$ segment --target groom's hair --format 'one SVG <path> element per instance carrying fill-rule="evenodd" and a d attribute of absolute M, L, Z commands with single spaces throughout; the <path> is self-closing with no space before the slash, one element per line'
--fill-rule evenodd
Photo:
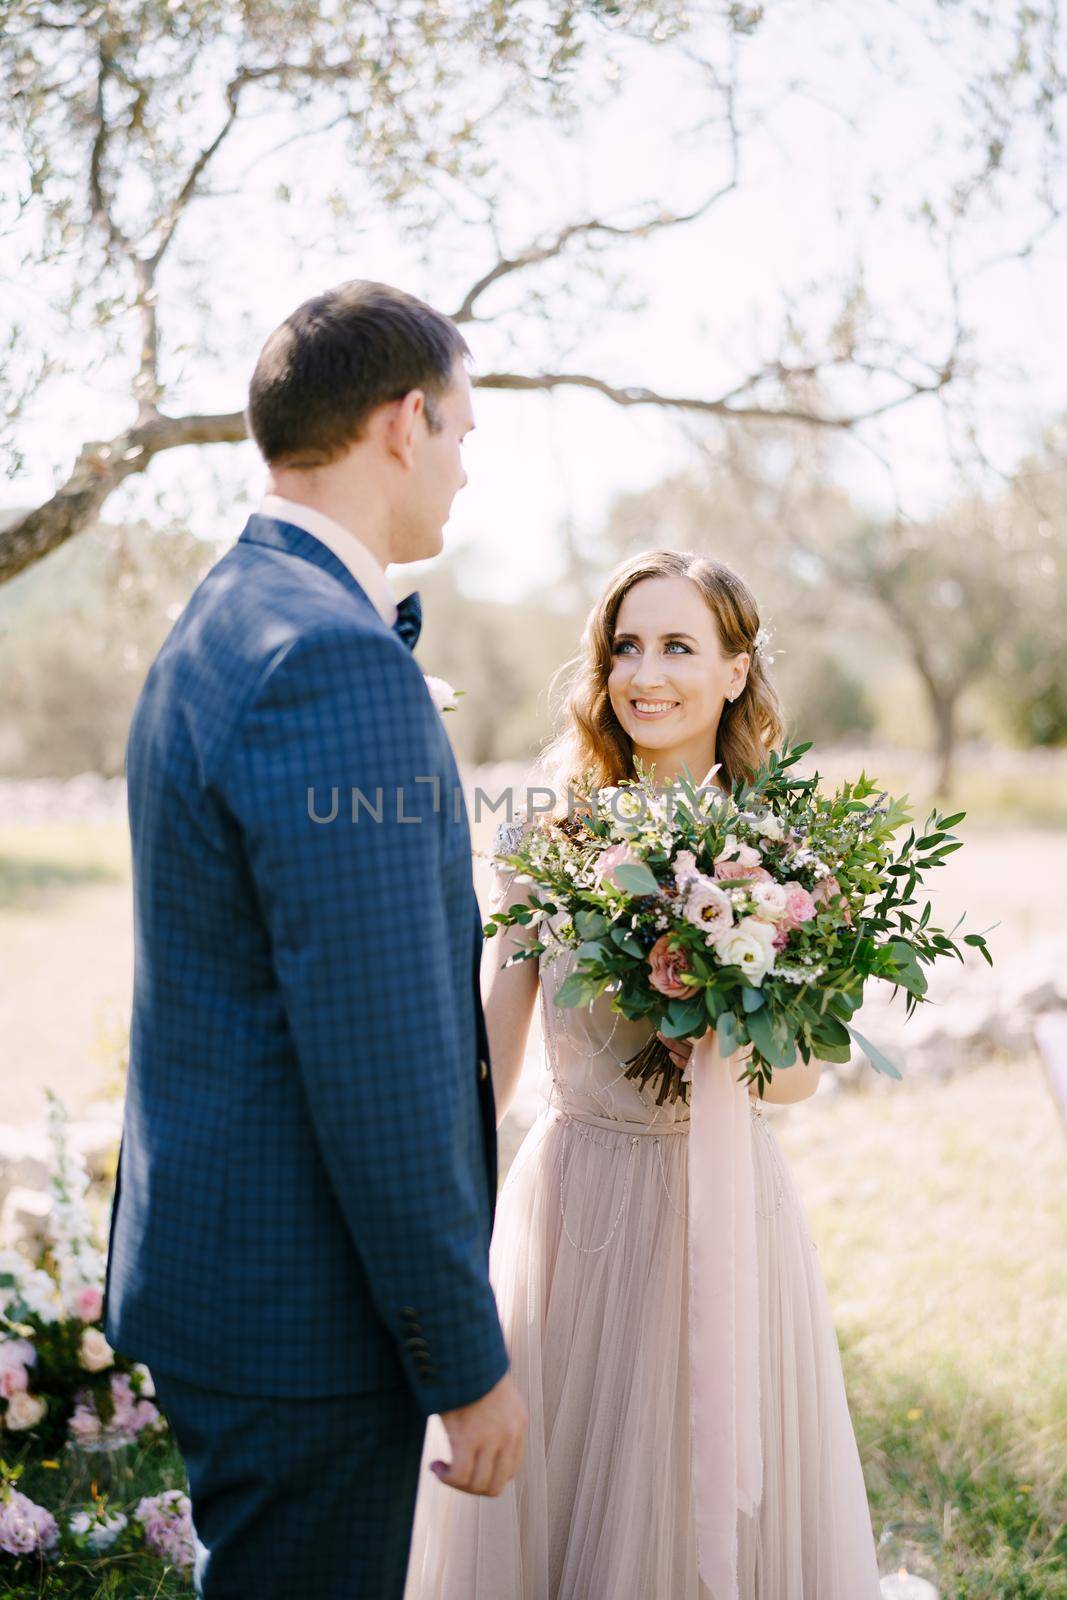
<path fill-rule="evenodd" d="M 268 464 L 300 468 L 326 465 L 342 456 L 359 438 L 372 411 L 419 388 L 426 396 L 425 416 L 431 432 L 441 426 L 436 401 L 452 383 L 456 364 L 471 353 L 454 323 L 415 297 L 380 282 L 353 280 L 306 301 L 271 334 L 263 347 L 250 383 L 247 419 L 250 432 Z"/>

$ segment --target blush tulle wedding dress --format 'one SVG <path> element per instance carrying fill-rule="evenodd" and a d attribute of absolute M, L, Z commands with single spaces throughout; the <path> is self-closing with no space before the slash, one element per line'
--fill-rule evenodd
<path fill-rule="evenodd" d="M 499 1498 L 471 1497 L 442 1485 L 427 1467 L 451 1455 L 440 1419 L 430 1418 L 422 1463 L 405 1600 L 717 1600 L 699 1576 L 693 1494 L 687 1251 L 688 1105 L 656 1106 L 654 1094 L 625 1077 L 623 1064 L 649 1038 L 649 1025 L 617 1016 L 604 996 L 587 1009 L 563 1009 L 552 1000 L 574 957 L 560 948 L 539 958 L 541 1019 L 550 1080 L 546 1101 L 514 1160 L 499 1198 L 489 1266 L 515 1379 L 531 1416 L 524 1462 Z M 765 1110 L 753 1098 L 750 1111 L 759 1295 L 759 1432 L 762 1449 L 763 1495 L 754 1515 L 737 1514 L 738 1600 L 879 1600 L 879 1579 L 871 1521 L 828 1298 L 802 1205 Z M 498 837 L 497 851 L 514 850 L 515 834 Z M 496 890 L 505 894 L 512 875 L 497 873 Z"/>

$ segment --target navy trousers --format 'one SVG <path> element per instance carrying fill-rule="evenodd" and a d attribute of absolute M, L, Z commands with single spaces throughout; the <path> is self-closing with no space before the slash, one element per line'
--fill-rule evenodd
<path fill-rule="evenodd" d="M 153 1373 L 160 1402 L 186 1464 L 198 1546 L 195 1580 L 197 1596 L 210 1600 L 403 1600 L 425 1421 L 405 1386 L 355 1395 L 310 1399 L 244 1396 L 216 1392 Z"/>

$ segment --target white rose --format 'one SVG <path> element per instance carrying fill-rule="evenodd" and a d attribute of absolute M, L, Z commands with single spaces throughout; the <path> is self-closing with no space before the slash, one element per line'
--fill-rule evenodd
<path fill-rule="evenodd" d="M 444 679 L 427 674 L 423 676 L 435 706 L 439 712 L 452 711 L 458 709 L 458 697 L 456 692 L 450 684 Z"/>
<path fill-rule="evenodd" d="M 773 945 L 774 931 L 770 925 L 750 917 L 741 919 L 737 926 L 713 942 L 713 948 L 722 965 L 739 967 L 753 983 L 758 985 L 773 968 L 775 953 Z"/>
<path fill-rule="evenodd" d="M 27 1392 L 18 1392 L 9 1399 L 5 1419 L 6 1427 L 12 1431 L 24 1431 L 36 1427 L 44 1418 L 47 1412 L 47 1406 L 44 1400 Z"/>
<path fill-rule="evenodd" d="M 761 838 L 777 841 L 781 841 L 784 837 L 784 830 L 781 821 L 772 813 L 767 813 L 756 820 L 755 827 Z"/>
<path fill-rule="evenodd" d="M 137 1362 L 132 1368 L 132 1372 L 140 1378 L 140 1388 L 139 1393 L 142 1398 L 150 1399 L 154 1397 L 156 1393 L 155 1387 L 148 1366 Z"/>
<path fill-rule="evenodd" d="M 761 914 L 778 921 L 785 916 L 788 906 L 788 897 L 785 888 L 776 882 L 760 882 L 750 886 L 750 892 Z"/>
<path fill-rule="evenodd" d="M 82 1368 L 90 1372 L 100 1372 L 113 1364 L 114 1353 L 102 1332 L 98 1329 L 89 1327 L 83 1332 L 80 1343 L 79 1362 Z"/>

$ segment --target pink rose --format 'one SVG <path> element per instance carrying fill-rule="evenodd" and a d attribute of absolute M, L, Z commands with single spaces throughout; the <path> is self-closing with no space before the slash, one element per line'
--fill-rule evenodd
<path fill-rule="evenodd" d="M 714 868 L 715 878 L 721 881 L 744 880 L 759 882 L 768 882 L 772 881 L 771 873 L 761 866 L 743 866 L 740 862 L 718 861 Z"/>
<path fill-rule="evenodd" d="M 594 868 L 594 875 L 597 883 L 609 882 L 620 888 L 614 876 L 615 868 L 624 865 L 643 865 L 641 858 L 625 842 L 610 847 L 599 856 Z"/>
<path fill-rule="evenodd" d="M 788 921 L 791 925 L 796 926 L 813 919 L 816 913 L 816 902 L 812 895 L 797 881 L 790 881 L 785 884 L 786 897 L 786 912 Z"/>
<path fill-rule="evenodd" d="M 0 1343 L 0 1397 L 9 1401 L 15 1394 L 27 1392 L 28 1384 L 28 1369 L 36 1363 L 36 1351 L 29 1341 L 22 1339 L 8 1339 Z"/>
<path fill-rule="evenodd" d="M 811 897 L 816 906 L 824 905 L 843 894 L 836 875 L 830 874 L 816 885 L 812 892 Z M 844 919 L 848 926 L 852 927 L 852 916 L 846 902 L 843 907 Z"/>
<path fill-rule="evenodd" d="M 36 1361 L 36 1352 L 31 1342 L 25 1339 L 5 1339 L 0 1342 L 0 1373 L 12 1367 L 32 1367 Z"/>
<path fill-rule="evenodd" d="M 681 982 L 681 974 L 692 970 L 685 951 L 679 948 L 669 949 L 670 934 L 663 934 L 653 945 L 646 958 L 651 969 L 650 986 L 669 998 L 684 998 L 694 993 L 694 986 Z"/>
<path fill-rule="evenodd" d="M 75 1314 L 84 1322 L 94 1322 L 100 1317 L 103 1306 L 103 1297 L 100 1289 L 90 1285 L 85 1285 L 76 1292 L 74 1299 Z"/>
<path fill-rule="evenodd" d="M 0 1375 L 0 1397 L 9 1400 L 17 1393 L 25 1392 L 28 1387 L 28 1375 L 25 1367 L 15 1366 L 9 1366 Z"/>

